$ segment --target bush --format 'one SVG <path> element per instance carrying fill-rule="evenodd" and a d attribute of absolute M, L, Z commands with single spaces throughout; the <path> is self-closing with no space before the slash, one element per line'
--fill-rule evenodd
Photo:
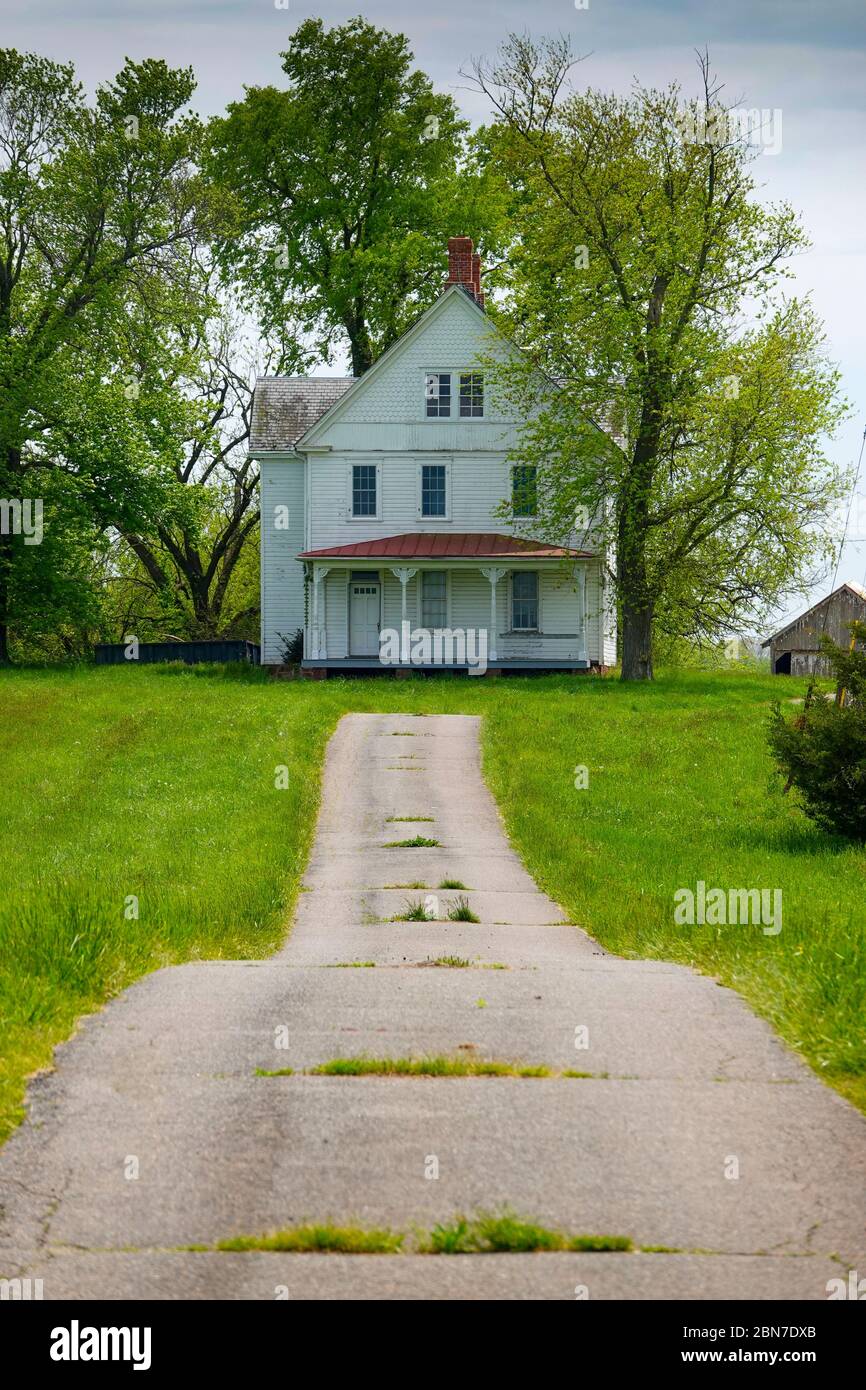
<path fill-rule="evenodd" d="M 299 627 L 293 635 L 289 636 L 278 632 L 277 636 L 281 639 L 281 658 L 284 665 L 299 665 L 303 659 L 304 637 L 303 629 Z"/>
<path fill-rule="evenodd" d="M 792 721 L 785 720 L 777 702 L 772 713 L 768 739 L 775 760 L 787 778 L 787 786 L 797 789 L 806 813 L 824 829 L 866 843 L 866 651 L 856 647 L 850 651 L 823 637 L 822 647 L 830 662 L 839 687 L 845 691 L 844 705 L 810 692 L 803 712 Z M 858 643 L 866 642 L 866 623 L 853 623 L 851 629 Z"/>

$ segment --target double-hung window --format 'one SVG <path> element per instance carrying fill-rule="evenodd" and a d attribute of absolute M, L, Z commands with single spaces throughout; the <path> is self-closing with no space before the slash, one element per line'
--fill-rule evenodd
<path fill-rule="evenodd" d="M 533 517 L 537 515 L 537 474 L 535 465 L 514 465 L 512 469 L 512 509 L 514 517 Z"/>
<path fill-rule="evenodd" d="M 421 571 L 421 626 L 429 631 L 447 627 L 447 576 L 445 571 Z"/>
<path fill-rule="evenodd" d="M 421 468 L 421 515 L 425 518 L 447 518 L 447 468 L 445 464 L 423 464 Z"/>
<path fill-rule="evenodd" d="M 466 372 L 460 374 L 459 403 L 459 417 L 464 418 L 482 418 L 484 413 L 484 395 L 483 374 L 479 372 Z"/>
<path fill-rule="evenodd" d="M 353 517 L 370 517 L 375 518 L 377 514 L 377 469 L 375 464 L 354 464 L 352 468 L 352 494 L 351 513 Z"/>
<path fill-rule="evenodd" d="M 430 418 L 450 417 L 451 411 L 451 373 L 431 373 L 426 376 L 425 382 L 426 416 Z"/>
<path fill-rule="evenodd" d="M 538 572 L 515 570 L 512 575 L 512 631 L 537 631 L 539 627 L 539 579 Z"/>

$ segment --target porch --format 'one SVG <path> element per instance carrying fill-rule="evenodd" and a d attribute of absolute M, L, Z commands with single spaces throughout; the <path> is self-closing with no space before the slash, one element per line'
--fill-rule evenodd
<path fill-rule="evenodd" d="M 441 536 L 414 534 L 335 548 L 332 553 L 308 552 L 301 556 L 306 568 L 305 668 L 329 671 L 415 670 L 421 672 L 584 670 L 599 659 L 590 649 L 587 615 L 588 571 L 594 557 L 504 536 Z"/>

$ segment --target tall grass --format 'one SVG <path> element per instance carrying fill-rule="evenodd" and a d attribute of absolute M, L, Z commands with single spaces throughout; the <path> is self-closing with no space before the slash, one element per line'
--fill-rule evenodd
<path fill-rule="evenodd" d="M 315 822 L 323 751 L 339 716 L 349 710 L 482 713 L 484 766 L 515 844 L 542 886 L 612 951 L 690 962 L 738 988 L 821 1073 L 853 1097 L 865 1101 L 866 852 L 819 832 L 772 780 L 763 729 L 772 698 L 802 696 L 802 682 L 749 675 L 681 672 L 644 689 L 609 680 L 556 677 L 495 682 L 447 681 L 272 682 L 247 668 L 123 668 L 0 672 L 0 861 L 5 867 L 0 924 L 0 1138 L 18 1121 L 26 1073 L 50 1062 L 52 1046 L 72 1032 L 76 1019 L 149 969 L 190 958 L 266 957 L 284 936 Z M 782 888 L 785 920 L 777 938 L 752 927 L 676 927 L 672 893 L 700 879 L 713 886 Z M 577 763 L 590 770 L 587 790 L 574 787 Z M 277 768 L 287 768 L 287 787 L 275 786 Z"/>

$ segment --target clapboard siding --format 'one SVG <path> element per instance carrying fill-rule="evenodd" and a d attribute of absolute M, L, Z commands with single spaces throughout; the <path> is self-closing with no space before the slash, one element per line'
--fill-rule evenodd
<path fill-rule="evenodd" d="M 360 452 L 323 458 L 315 457 L 311 462 L 311 504 L 310 549 L 316 549 L 384 537 L 411 530 L 422 532 L 508 531 L 497 509 L 510 493 L 510 469 L 504 455 L 414 456 L 408 453 L 383 456 Z M 420 515 L 418 465 L 427 462 L 441 462 L 449 465 L 450 519 L 424 518 Z M 381 519 L 350 519 L 350 470 L 353 463 L 378 464 Z"/>
<path fill-rule="evenodd" d="M 304 547 L 304 460 L 264 461 L 261 466 L 261 551 L 261 647 L 263 664 L 278 664 L 282 658 L 281 633 L 289 637 L 304 624 L 304 598 L 303 569 L 296 556 Z M 288 508 L 288 529 L 283 529 L 284 514 L 279 511 L 281 507 Z"/>

